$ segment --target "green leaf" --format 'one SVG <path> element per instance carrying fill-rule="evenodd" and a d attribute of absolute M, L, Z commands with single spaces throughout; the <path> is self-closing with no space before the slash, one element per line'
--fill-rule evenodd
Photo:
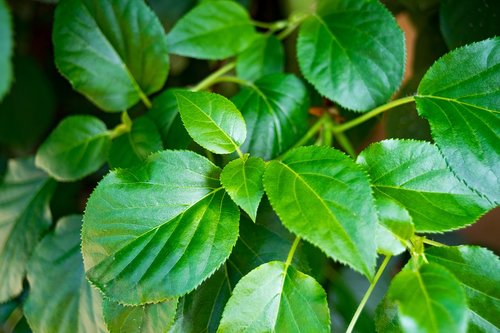
<path fill-rule="evenodd" d="M 130 131 L 113 140 L 109 154 L 108 160 L 111 167 L 114 168 L 127 168 L 139 165 L 152 153 L 162 150 L 162 144 L 161 137 L 156 125 L 148 118 L 143 116 L 134 120 Z"/>
<path fill-rule="evenodd" d="M 262 179 L 265 169 L 265 163 L 262 159 L 245 156 L 245 157 L 234 160 L 225 166 L 221 174 L 221 183 L 232 199 L 237 204 L 255 221 L 259 204 L 264 193 Z"/>
<path fill-rule="evenodd" d="M 465 290 L 469 311 L 469 327 L 468 332 L 499 332 L 500 330 L 500 295 L 500 260 L 498 256 L 486 249 L 474 246 L 458 246 L 456 247 L 436 247 L 426 250 L 426 257 L 429 261 L 443 266 L 453 273 L 462 285 Z"/>
<path fill-rule="evenodd" d="M 110 333 L 148 333 L 167 332 L 173 322 L 177 307 L 178 299 L 174 298 L 160 303 L 140 305 L 141 306 L 125 306 L 108 299 L 104 300 L 103 310 L 107 328 Z"/>
<path fill-rule="evenodd" d="M 160 90 L 166 81 L 169 69 L 169 62 L 165 34 L 158 19 L 142 0 L 117 0 L 113 1 L 101 0 L 64 0 L 59 3 L 56 10 L 53 33 L 55 60 L 58 69 L 71 83 L 74 89 L 81 93 L 105 111 L 122 111 L 142 100 L 148 104 L 146 96 Z"/>
<path fill-rule="evenodd" d="M 206 149 L 218 154 L 226 154 L 234 152 L 245 141 L 246 135 L 246 127 L 244 118 L 232 102 L 220 95 L 212 93 L 204 92 L 176 91 L 175 94 L 177 98 L 179 110 L 182 120 L 188 132 L 195 142 Z"/>
<path fill-rule="evenodd" d="M 439 12 L 440 16 L 440 26 L 442 34 L 448 46 L 451 49 L 488 38 L 500 35 L 500 26 L 498 22 L 500 15 L 500 3 L 495 0 L 483 0 L 479 1 L 463 0 L 441 0 Z"/>
<path fill-rule="evenodd" d="M 438 264 L 423 264 L 420 268 L 413 270 L 408 267 L 398 274 L 391 283 L 388 293 L 388 301 L 397 302 L 399 323 L 403 331 L 407 333 L 417 332 L 422 333 L 452 332 L 457 333 L 466 332 L 468 319 L 465 293 L 462 287 L 455 277 L 447 270 Z"/>
<path fill-rule="evenodd" d="M 275 261 L 260 266 L 242 278 L 235 288 L 231 297 L 226 305 L 218 332 L 240 332 L 244 331 L 261 332 L 301 332 L 305 330 L 312 332 L 330 332 L 330 316 L 325 292 L 319 283 L 311 277 L 298 271 L 282 262 Z"/>
<path fill-rule="evenodd" d="M 236 63 L 236 68 L 237 76 L 241 78 L 252 82 L 266 75 L 283 72 L 284 66 L 284 50 L 280 41 L 272 35 L 261 35 L 243 52 L 238 57 Z"/>
<path fill-rule="evenodd" d="M 180 296 L 192 290 L 212 274 L 228 257 L 238 237 L 239 209 L 220 186 L 218 177 L 221 170 L 205 158 L 189 151 L 165 151 L 151 155 L 140 168 L 113 171 L 100 182 L 89 199 L 87 204 L 82 232 L 82 250 L 88 278 L 109 297 L 123 304 L 135 305 L 163 301 L 169 298 Z"/>
<path fill-rule="evenodd" d="M 386 196 L 402 205 L 411 215 L 416 231 L 421 232 L 441 232 L 457 229 L 474 223 L 479 217 L 492 208 L 491 204 L 477 195 L 453 175 L 436 146 L 422 141 L 398 140 L 386 140 L 371 145 L 359 155 L 357 162 L 364 167 L 370 175 L 377 196 Z"/>
<path fill-rule="evenodd" d="M 41 237 L 51 224 L 51 216 L 49 208 L 49 202 L 56 185 L 45 173 L 35 167 L 32 159 L 9 160 L 7 173 L 0 185 L 0 282 L 0 304 L 20 294 L 24 286 L 22 286 L 28 260 Z"/>
<path fill-rule="evenodd" d="M 371 276 L 374 271 L 376 256 L 376 246 L 374 237 L 377 227 L 377 216 L 368 178 L 364 172 L 349 158 L 340 152 L 331 148 L 310 146 L 295 149 L 286 154 L 282 161 L 273 161 L 268 164 L 264 177 L 264 188 L 274 209 L 287 229 L 318 247 L 332 258 L 348 265 L 367 276 Z"/>
<path fill-rule="evenodd" d="M 420 84 L 416 98 L 418 113 L 430 122 L 433 138 L 454 173 L 469 186 L 496 203 L 500 203 L 500 145 L 500 91 L 497 86 L 500 79 L 500 36 L 467 46 L 456 50 L 444 56 L 433 65 L 426 74 Z"/>
<path fill-rule="evenodd" d="M 385 255 L 397 255 L 405 251 L 409 239 L 414 233 L 414 228 L 410 214 L 402 205 L 390 198 L 384 195 L 376 195 L 375 197 L 379 220 L 379 226 L 376 234 L 377 248 L 379 252 Z"/>
<path fill-rule="evenodd" d="M 111 144 L 111 139 L 106 126 L 102 121 L 95 117 L 87 115 L 80 115 L 67 117 L 58 125 L 38 149 L 35 161 L 36 165 L 44 170 L 54 178 L 60 181 L 74 181 L 82 178 L 98 170 L 106 161 Z"/>
<path fill-rule="evenodd" d="M 233 1 L 215 1 L 201 4 L 194 8 L 178 21 L 172 30 L 168 33 L 167 40 L 170 52 L 179 55 L 201 59 L 223 59 L 234 55 L 246 49 L 253 41 L 257 35 L 246 10 L 240 5 Z"/>
<path fill-rule="evenodd" d="M 231 294 L 231 286 L 227 276 L 225 267 L 221 267 L 218 271 L 195 290 L 185 296 L 180 300 L 177 315 L 174 324 L 168 333 L 196 333 L 200 332 L 215 333 L 219 324 L 225 305 Z"/>
<path fill-rule="evenodd" d="M 0 0 L 0 74 L 0 102 L 8 92 L 13 79 L 12 66 L 11 59 L 13 51 L 12 21 L 9 8 L 5 0 Z"/>
<path fill-rule="evenodd" d="M 385 296 L 377 307 L 374 320 L 375 320 L 376 332 L 385 333 L 402 333 L 401 327 L 399 323 L 398 316 L 398 306 L 396 302 L 388 300 Z"/>
<path fill-rule="evenodd" d="M 24 312 L 32 329 L 36 332 L 41 333 L 73 332 L 77 333 L 96 332 L 107 332 L 102 315 L 102 298 L 98 291 L 94 289 L 86 279 L 84 273 L 82 257 L 80 250 L 80 232 L 82 215 L 73 215 L 65 217 L 58 221 L 56 229 L 45 237 L 36 248 L 28 266 L 28 281 L 30 285 L 30 290 L 24 308 Z"/>
<path fill-rule="evenodd" d="M 274 74 L 263 77 L 248 87 L 243 88 L 232 100 L 244 116 L 248 129 L 248 137 L 242 147 L 243 151 L 248 152 L 252 155 L 268 160 L 276 157 L 290 148 L 298 141 L 307 130 L 308 124 L 308 110 L 309 104 L 308 93 L 302 81 L 291 74 Z"/>
<path fill-rule="evenodd" d="M 360 111 L 366 111 L 387 101 L 398 87 L 403 77 L 405 58 L 404 34 L 398 26 L 392 14 L 377 0 L 322 0 L 318 5 L 317 12 L 309 17 L 301 26 L 297 46 L 297 55 L 301 71 L 305 78 L 323 95 L 349 109 Z"/>

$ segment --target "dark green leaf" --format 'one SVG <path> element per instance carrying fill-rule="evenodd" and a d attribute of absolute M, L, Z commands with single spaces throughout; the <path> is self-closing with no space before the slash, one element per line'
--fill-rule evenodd
<path fill-rule="evenodd" d="M 248 137 L 242 147 L 243 151 L 248 152 L 252 155 L 261 157 L 267 160 L 275 157 L 284 152 L 296 143 L 306 131 L 308 126 L 308 110 L 309 102 L 307 90 L 302 82 L 292 74 L 272 74 L 259 79 L 255 84 L 244 88 L 232 100 L 244 116 L 248 129 Z"/>
<path fill-rule="evenodd" d="M 44 238 L 36 248 L 28 266 L 28 281 L 30 285 L 30 290 L 24 308 L 24 312 L 32 329 L 38 333 L 67 333 L 107 332 L 102 315 L 102 298 L 98 291 L 93 288 L 85 278 L 82 256 L 80 250 L 80 241 L 81 215 L 72 215 L 59 220 L 55 230 Z"/>
<path fill-rule="evenodd" d="M 486 249 L 473 246 L 459 246 L 457 247 L 434 247 L 426 251 L 426 256 L 429 261 L 443 266 L 453 273 L 465 289 L 469 311 L 469 327 L 468 332 L 500 332 L 500 318 L 498 315 L 500 312 L 500 259 L 493 253 Z"/>
<path fill-rule="evenodd" d="M 422 141 L 398 140 L 386 140 L 370 146 L 359 155 L 357 162 L 366 168 L 371 177 L 377 196 L 386 196 L 402 205 L 411 215 L 416 231 L 423 232 L 440 232 L 458 229 L 473 223 L 493 206 L 486 200 L 481 198 L 455 177 L 448 167 L 436 146 Z"/>
<path fill-rule="evenodd" d="M 488 38 L 500 35 L 500 26 L 499 22 L 500 16 L 500 2 L 496 0 L 441 0 L 439 13 L 440 15 L 440 27 L 447 44 L 451 49 Z"/>
<path fill-rule="evenodd" d="M 158 303 L 135 306 L 124 306 L 109 299 L 105 299 L 103 309 L 106 325 L 110 333 L 150 333 L 167 332 L 173 322 L 177 306 L 178 298 Z"/>
<path fill-rule="evenodd" d="M 405 58 L 404 36 L 390 12 L 377 0 L 324 0 L 319 2 L 316 14 L 312 15 L 302 24 L 298 39 L 297 54 L 301 71 L 307 80 L 323 95 L 349 109 L 360 111 L 366 111 L 387 101 L 398 87 L 403 77 Z"/>
<path fill-rule="evenodd" d="M 450 167 L 459 178 L 464 180 L 468 185 L 482 194 L 495 203 L 500 203 L 500 144 L 500 90 L 498 86 L 500 79 L 500 36 L 458 49 L 441 58 L 428 71 L 420 84 L 416 98 L 418 113 L 428 120 L 431 126 L 433 138 Z"/>
<path fill-rule="evenodd" d="M 5 1 L 6 0 L 0 0 L 0 102 L 9 90 L 13 77 L 11 59 L 13 51 L 13 46 L 12 25 L 9 7 Z"/>
<path fill-rule="evenodd" d="M 283 72 L 284 66 L 284 50 L 280 41 L 272 35 L 263 35 L 258 38 L 243 52 L 238 57 L 236 63 L 236 70 L 238 77 L 250 81 L 254 81 L 266 75 Z"/>
<path fill-rule="evenodd" d="M 111 139 L 105 124 L 97 118 L 89 115 L 81 115 L 66 117 L 53 131 L 40 147 L 37 152 L 35 161 L 36 165 L 44 170 L 54 178 L 60 181 L 74 181 L 82 178 L 98 170 L 106 161 L 111 144 Z"/>
<path fill-rule="evenodd" d="M 235 288 L 231 297 L 226 305 L 218 332 L 240 332 L 244 331 L 261 332 L 302 332 L 306 330 L 312 332 L 330 332 L 330 317 L 325 292 L 319 283 L 311 277 L 298 271 L 282 262 L 275 261 L 260 266 L 241 279 Z"/>
<path fill-rule="evenodd" d="M 315 245 L 332 258 L 348 265 L 367 276 L 373 275 L 376 257 L 376 246 L 374 236 L 377 226 L 377 216 L 368 178 L 364 172 L 349 158 L 340 152 L 330 148 L 312 146 L 294 149 L 285 155 L 282 161 L 272 161 L 267 167 L 264 177 L 264 187 L 272 206 L 286 227 L 294 233 Z"/>
<path fill-rule="evenodd" d="M 246 10 L 240 5 L 233 1 L 216 1 L 200 4 L 179 20 L 172 30 L 168 34 L 167 39 L 170 52 L 179 55 L 202 59 L 223 59 L 234 55 L 242 51 L 249 46 L 257 35 Z"/>
<path fill-rule="evenodd" d="M 246 135 L 246 127 L 244 118 L 234 104 L 221 95 L 205 92 L 197 92 L 183 91 L 177 90 L 175 94 L 177 98 L 179 110 L 183 122 L 188 132 L 195 142 L 201 146 L 217 154 L 226 154 L 234 152 L 245 141 Z"/>
<path fill-rule="evenodd" d="M 51 226 L 51 216 L 48 204 L 56 183 L 49 179 L 47 175 L 35 167 L 32 159 L 9 160 L 7 173 L 0 185 L 0 279 L 0 303 L 8 300 L 20 294 L 22 290 L 22 284 L 26 270 L 27 263 L 35 247 L 45 231 Z"/>
<path fill-rule="evenodd" d="M 71 83 L 74 88 L 106 111 L 122 111 L 137 103 L 140 99 L 145 100 L 146 96 L 155 92 L 162 88 L 168 75 L 169 65 L 165 34 L 158 19 L 142 0 L 64 0 L 57 6 L 53 32 L 54 50 L 56 64 L 61 72 Z"/>
<path fill-rule="evenodd" d="M 162 143 L 160 134 L 156 125 L 148 117 L 138 117 L 133 123 L 130 131 L 113 140 L 109 154 L 109 163 L 112 168 L 127 168 L 139 165 L 152 153 L 162 150 Z"/>
<path fill-rule="evenodd" d="M 376 331 L 380 333 L 400 333 L 402 332 L 398 317 L 398 304 L 394 301 L 389 301 L 386 296 L 376 309 L 375 318 Z"/>
<path fill-rule="evenodd" d="M 234 160 L 225 166 L 220 176 L 222 185 L 236 204 L 237 204 L 255 221 L 259 204 L 264 193 L 262 179 L 265 169 L 265 163 L 262 159 L 245 156 L 245 157 Z"/>
<path fill-rule="evenodd" d="M 447 270 L 438 264 L 423 264 L 419 269 L 406 268 L 395 277 L 391 283 L 388 293 L 388 302 L 397 302 L 399 323 L 403 331 L 407 333 L 419 332 L 424 333 L 452 332 L 457 333 L 466 332 L 468 319 L 465 293 L 462 287 L 455 277 Z"/>
<path fill-rule="evenodd" d="M 238 237 L 239 210 L 221 187 L 218 178 L 221 170 L 203 157 L 189 151 L 166 151 L 152 155 L 140 168 L 114 171 L 104 178 L 93 192 L 87 204 L 82 233 L 82 250 L 88 278 L 108 296 L 121 303 L 135 305 L 160 301 L 185 294 L 192 290 L 213 273 L 228 257 Z"/>

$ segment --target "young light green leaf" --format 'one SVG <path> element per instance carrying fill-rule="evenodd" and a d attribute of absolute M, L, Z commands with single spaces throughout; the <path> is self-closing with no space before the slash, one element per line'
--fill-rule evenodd
<path fill-rule="evenodd" d="M 41 333 L 64 333 L 68 332 L 81 333 L 93 332 L 100 333 L 107 332 L 102 314 L 102 298 L 98 291 L 93 288 L 85 277 L 80 249 L 80 232 L 82 215 L 73 215 L 65 217 L 58 221 L 56 229 L 45 237 L 38 245 L 28 265 L 28 281 L 30 285 L 30 291 L 24 307 L 24 313 L 33 331 Z"/>
<path fill-rule="evenodd" d="M 170 52 L 176 54 L 184 56 L 202 59 L 223 59 L 234 55 L 246 49 L 253 41 L 257 35 L 246 10 L 240 5 L 233 1 L 214 1 L 200 4 L 179 20 L 172 30 L 168 33 L 167 40 Z"/>
<path fill-rule="evenodd" d="M 136 306 L 125 306 L 105 298 L 103 306 L 104 317 L 109 333 L 148 333 L 167 332 L 172 325 L 176 312 L 178 299 L 174 298 L 163 302 Z"/>
<path fill-rule="evenodd" d="M 376 194 L 388 197 L 402 205 L 411 215 L 416 231 L 421 232 L 441 232 L 457 229 L 472 224 L 482 215 L 493 207 L 488 201 L 480 197 L 454 176 L 436 146 L 422 141 L 398 140 L 386 140 L 371 145 L 359 155 L 357 162 L 367 170 L 371 177 Z"/>
<path fill-rule="evenodd" d="M 267 167 L 264 177 L 264 187 L 272 206 L 286 227 L 295 234 L 318 247 L 332 258 L 348 265 L 369 277 L 373 274 L 376 260 L 376 246 L 374 237 L 377 227 L 376 211 L 368 177 L 352 160 L 340 152 L 331 148 L 310 146 L 295 149 L 286 154 L 282 161 L 272 161 Z"/>
<path fill-rule="evenodd" d="M 443 266 L 453 273 L 462 285 L 465 290 L 468 305 L 469 319 L 469 332 L 499 332 L 500 330 L 500 295 L 500 260 L 498 256 L 486 249 L 474 246 L 458 246 L 456 247 L 434 247 L 426 251 L 426 257 L 429 261 Z"/>
<path fill-rule="evenodd" d="M 304 85 L 298 78 L 291 74 L 271 74 L 260 79 L 250 86 L 242 89 L 232 100 L 244 116 L 248 129 L 248 137 L 242 147 L 243 151 L 248 152 L 253 156 L 258 156 L 267 160 L 274 158 L 293 146 L 307 130 L 309 100 L 307 91 Z"/>
<path fill-rule="evenodd" d="M 309 17 L 302 25 L 300 29 L 297 46 L 297 55 L 301 71 L 305 78 L 323 95 L 349 109 L 360 111 L 366 111 L 387 101 L 398 87 L 403 77 L 405 58 L 404 34 L 398 26 L 394 18 L 386 8 L 377 0 L 323 0 L 319 2 L 317 12 Z"/>
<path fill-rule="evenodd" d="M 498 87 L 500 79 L 500 36 L 455 50 L 438 60 L 429 70 L 420 83 L 416 100 L 419 114 L 428 120 L 430 124 L 434 140 L 454 173 L 471 187 L 498 205 L 500 201 L 500 150 L 500 91 Z"/>
<path fill-rule="evenodd" d="M 205 92 L 179 91 L 174 92 L 177 98 L 179 110 L 183 122 L 188 132 L 195 142 L 206 149 L 218 154 L 226 154 L 231 153 L 238 149 L 245 140 L 246 136 L 246 126 L 245 121 L 240 112 L 233 103 L 221 95 Z"/>
<path fill-rule="evenodd" d="M 71 83 L 74 89 L 83 94 L 105 111 L 122 111 L 142 100 L 147 104 L 149 103 L 146 96 L 155 92 L 162 88 L 168 75 L 169 63 L 165 33 L 158 19 L 142 0 L 117 0 L 113 1 L 103 0 L 63 0 L 58 4 L 55 15 L 53 34 L 55 61 L 60 71 Z"/>
<path fill-rule="evenodd" d="M 283 72 L 284 66 L 284 50 L 280 41 L 272 35 L 261 35 L 243 52 L 238 57 L 236 63 L 236 72 L 238 77 L 252 82 L 266 75 Z"/>
<path fill-rule="evenodd" d="M 374 196 L 379 218 L 379 224 L 376 235 L 377 247 L 378 251 L 385 255 L 397 255 L 405 251 L 409 239 L 414 233 L 414 228 L 410 214 L 403 206 L 389 197 L 381 194 Z"/>
<path fill-rule="evenodd" d="M 35 167 L 32 159 L 17 159 L 8 161 L 7 173 L 0 185 L 0 282 L 0 304 L 20 294 L 23 288 L 23 282 L 27 263 L 35 247 L 43 234 L 51 226 L 51 215 L 49 207 L 49 202 L 56 185 L 45 173 Z"/>
<path fill-rule="evenodd" d="M 88 278 L 109 297 L 123 304 L 135 305 L 163 301 L 169 298 L 180 296 L 192 290 L 208 277 L 227 259 L 238 237 L 239 210 L 220 185 L 218 178 L 221 170 L 205 158 L 189 151 L 164 151 L 150 156 L 146 162 L 138 168 L 113 171 L 101 181 L 89 199 L 87 204 L 82 232 L 82 250 Z"/>
<path fill-rule="evenodd" d="M 261 332 L 330 332 L 330 317 L 325 292 L 319 283 L 311 277 L 282 262 L 275 261 L 260 266 L 242 278 L 236 286 L 231 297 L 226 305 L 218 332 L 240 332 L 244 331 Z"/>
<path fill-rule="evenodd" d="M 68 116 L 58 125 L 38 149 L 35 161 L 36 165 L 44 170 L 54 178 L 60 181 L 74 181 L 82 178 L 98 170 L 106 161 L 111 144 L 111 139 L 105 124 L 100 119 L 88 115 Z"/>
<path fill-rule="evenodd" d="M 160 134 L 156 125 L 148 118 L 143 116 L 134 120 L 130 131 L 113 140 L 109 154 L 108 161 L 111 168 L 127 168 L 139 165 L 152 153 L 162 150 L 162 142 Z"/>
<path fill-rule="evenodd" d="M 265 169 L 265 162 L 259 158 L 245 156 L 244 158 L 240 158 L 233 161 L 226 165 L 223 170 L 220 177 L 221 183 L 232 199 L 237 204 L 255 221 L 259 204 L 264 193 L 262 179 Z"/>
<path fill-rule="evenodd" d="M 388 293 L 388 300 L 397 303 L 399 323 L 404 333 L 436 333 L 447 332 L 466 333 L 468 319 L 466 298 L 463 288 L 454 276 L 447 270 L 438 264 L 424 264 L 419 268 L 414 270 L 408 267 L 398 274 L 391 283 Z"/>
<path fill-rule="evenodd" d="M 0 102 L 8 91 L 12 82 L 13 76 L 12 64 L 11 59 L 13 51 L 12 21 L 9 8 L 5 0 L 0 0 L 0 74 Z"/>

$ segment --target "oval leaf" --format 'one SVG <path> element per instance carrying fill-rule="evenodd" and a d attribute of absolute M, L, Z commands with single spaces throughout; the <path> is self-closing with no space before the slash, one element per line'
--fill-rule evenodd
<path fill-rule="evenodd" d="M 111 139 L 105 124 L 96 117 L 86 115 L 66 117 L 53 131 L 40 147 L 37 152 L 35 161 L 36 165 L 44 170 L 54 178 L 60 181 L 74 181 L 82 178 L 98 170 L 106 161 L 111 144 Z"/>
<path fill-rule="evenodd" d="M 221 174 L 221 183 L 236 204 L 237 204 L 255 221 L 258 207 L 264 192 L 262 181 L 262 177 L 265 170 L 265 162 L 259 158 L 255 158 L 246 156 L 235 160 L 225 166 Z"/>
<path fill-rule="evenodd" d="M 37 247 L 28 265 L 28 281 L 30 285 L 30 290 L 24 308 L 24 313 L 31 327 L 35 332 L 44 333 L 61 333 L 72 332 L 76 333 L 99 332 L 107 332 L 102 315 L 102 301 L 100 293 L 92 287 L 85 277 L 82 256 L 80 250 L 80 241 L 81 215 L 74 215 L 63 218 L 58 222 L 55 230 L 44 238 Z"/>
<path fill-rule="evenodd" d="M 376 246 L 374 238 L 377 216 L 368 178 L 364 172 L 349 158 L 340 152 L 330 148 L 309 146 L 295 149 L 286 154 L 282 161 L 273 161 L 268 165 L 264 177 L 264 187 L 272 206 L 286 227 L 294 233 L 315 245 L 332 258 L 348 265 L 367 276 L 371 276 L 374 270 L 376 257 Z"/>
<path fill-rule="evenodd" d="M 292 74 L 273 74 L 264 77 L 248 87 L 243 88 L 232 100 L 244 116 L 248 129 L 248 137 L 242 147 L 243 151 L 248 152 L 252 155 L 268 160 L 276 157 L 291 147 L 304 135 L 308 127 L 308 110 L 309 102 L 307 90 L 302 82 Z"/>
<path fill-rule="evenodd" d="M 453 273 L 465 289 L 469 310 L 469 332 L 496 332 L 500 331 L 500 296 L 500 261 L 499 257 L 492 252 L 486 249 L 474 246 L 459 246 L 455 247 L 434 247 L 426 251 L 426 257 L 429 261 L 443 266 Z"/>
<path fill-rule="evenodd" d="M 500 79 L 500 37 L 470 45 L 456 50 L 444 56 L 431 67 L 420 83 L 416 100 L 419 114 L 428 120 L 431 126 L 433 138 L 454 173 L 471 187 L 479 192 L 495 203 L 500 204 L 500 144 L 500 90 L 498 86 Z"/>
<path fill-rule="evenodd" d="M 249 46 L 257 35 L 246 10 L 240 5 L 233 1 L 208 1 L 197 6 L 187 14 L 181 18 L 169 33 L 167 39 L 170 52 L 176 54 L 184 56 L 202 59 L 223 59 L 234 55 L 242 51 Z"/>
<path fill-rule="evenodd" d="M 349 109 L 360 111 L 366 111 L 387 101 L 398 87 L 403 77 L 405 58 L 404 36 L 391 13 L 377 0 L 322 0 L 318 5 L 317 13 L 310 16 L 302 25 L 300 29 L 297 46 L 297 55 L 301 71 L 305 78 L 323 95 Z"/>
<path fill-rule="evenodd" d="M 246 125 L 242 115 L 232 102 L 220 95 L 212 93 L 204 92 L 176 91 L 175 94 L 177 98 L 179 110 L 183 122 L 188 132 L 195 142 L 207 149 L 218 154 L 226 154 L 234 152 L 245 141 L 246 135 Z"/>
<path fill-rule="evenodd" d="M 236 68 L 237 76 L 245 80 L 252 81 L 252 82 L 266 75 L 283 72 L 284 66 L 284 50 L 280 41 L 274 35 L 263 35 L 258 38 L 243 52 L 238 57 L 236 63 Z"/>
<path fill-rule="evenodd" d="M 141 99 L 148 103 L 146 96 L 161 89 L 166 80 L 169 69 L 169 61 L 165 34 L 158 19 L 142 0 L 64 0 L 58 4 L 55 15 L 53 34 L 55 61 L 60 71 L 71 83 L 74 89 L 83 94 L 105 111 L 123 111 L 136 103 Z"/>
<path fill-rule="evenodd" d="M 284 263 L 275 261 L 260 266 L 242 278 L 235 288 L 231 297 L 226 305 L 218 332 L 240 332 L 244 331 L 261 332 L 302 332 L 306 330 L 312 332 L 330 332 L 330 316 L 325 292 L 319 283 L 311 277 L 298 271 Z"/>
<path fill-rule="evenodd" d="M 0 102 L 8 91 L 12 82 L 13 77 L 13 73 L 11 59 L 13 51 L 12 22 L 9 8 L 5 0 L 0 0 L 0 74 Z"/>
<path fill-rule="evenodd" d="M 23 288 L 23 282 L 27 263 L 35 247 L 43 234 L 51 226 L 51 216 L 49 206 L 49 202 L 56 185 L 45 173 L 35 167 L 32 159 L 9 160 L 7 173 L 0 185 L 0 304 L 20 294 Z"/>
<path fill-rule="evenodd" d="M 238 237 L 239 210 L 220 186 L 218 178 L 221 170 L 203 157 L 189 151 L 165 151 L 150 156 L 140 168 L 110 172 L 97 187 L 87 203 L 82 233 L 82 250 L 88 278 L 108 296 L 120 303 L 134 305 L 161 301 L 185 294 L 192 290 L 208 277 L 227 259 Z"/>
<path fill-rule="evenodd" d="M 377 195 L 386 196 L 397 202 L 407 209 L 412 218 L 416 231 L 421 232 L 441 232 L 457 229 L 474 223 L 479 217 L 492 208 L 491 204 L 477 195 L 453 175 L 437 148 L 431 143 L 406 140 L 386 140 L 370 146 L 359 155 L 357 162 L 366 168 L 371 177 Z"/>
<path fill-rule="evenodd" d="M 408 267 L 398 274 L 391 283 L 388 293 L 388 301 L 397 302 L 399 323 L 405 333 L 437 333 L 446 332 L 465 333 L 467 328 L 467 304 L 464 290 L 453 274 L 438 264 L 424 264 L 419 269 L 413 270 Z"/>

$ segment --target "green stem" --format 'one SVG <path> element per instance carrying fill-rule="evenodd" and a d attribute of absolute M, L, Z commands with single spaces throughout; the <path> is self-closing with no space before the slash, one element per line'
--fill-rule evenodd
<path fill-rule="evenodd" d="M 252 21 L 252 24 L 257 27 L 267 29 L 271 31 L 275 31 L 283 29 L 288 26 L 288 21 L 284 20 L 280 21 L 279 21 L 268 23 L 269 22 Z"/>
<path fill-rule="evenodd" d="M 139 95 L 141 99 L 144 104 L 148 109 L 152 108 L 152 103 L 147 96 L 148 95 L 145 95 L 141 90 L 141 93 Z"/>
<path fill-rule="evenodd" d="M 224 82 L 228 82 L 235 83 L 240 85 L 249 86 L 254 86 L 252 83 L 246 80 L 233 76 L 223 76 L 216 78 L 213 82 L 213 84 Z"/>
<path fill-rule="evenodd" d="M 423 241 L 423 243 L 434 246 L 439 247 L 443 247 L 447 246 L 447 245 L 428 239 L 424 238 Z"/>
<path fill-rule="evenodd" d="M 285 265 L 287 267 L 289 267 L 293 259 L 294 255 L 295 252 L 300 241 L 300 237 L 296 237 L 291 247 L 286 260 Z"/>
<path fill-rule="evenodd" d="M 22 306 L 17 306 L 7 319 L 4 325 L 5 331 L 5 333 L 9 333 L 13 332 L 20 320 L 22 319 L 23 315 Z"/>
<path fill-rule="evenodd" d="M 132 121 L 129 116 L 127 112 L 128 111 L 123 111 L 121 117 L 121 123 L 114 128 L 108 132 L 112 140 L 122 135 L 131 131 L 132 123 Z"/>
<path fill-rule="evenodd" d="M 279 40 L 283 40 L 291 34 L 303 21 L 309 17 L 309 15 L 301 14 L 299 15 L 291 18 L 288 22 L 288 24 L 284 30 L 280 33 L 275 36 Z"/>
<path fill-rule="evenodd" d="M 384 105 L 378 107 L 346 123 L 336 126 L 333 130 L 338 133 L 343 132 L 352 128 L 382 113 L 398 106 L 413 102 L 415 100 L 414 96 L 410 96 L 401 98 L 388 103 Z"/>
<path fill-rule="evenodd" d="M 329 114 L 325 112 L 316 122 L 313 126 L 311 126 L 304 136 L 289 149 L 290 150 L 304 145 L 309 142 L 311 138 L 315 136 L 320 129 L 330 120 Z M 281 155 L 281 156 L 277 158 L 280 159 L 286 152 L 285 153 Z"/>
<path fill-rule="evenodd" d="M 239 147 L 236 147 L 236 151 L 239 157 L 239 158 L 243 159 L 244 158 L 244 154 L 242 152 Z"/>
<path fill-rule="evenodd" d="M 353 158 L 357 157 L 356 156 L 356 152 L 353 146 L 350 141 L 343 132 L 337 132 L 335 131 L 335 127 L 332 127 L 332 131 L 335 137 L 339 144 L 344 150 L 347 153 Z"/>
<path fill-rule="evenodd" d="M 235 68 L 236 65 L 234 61 L 227 64 L 211 74 L 204 79 L 191 89 L 193 91 L 199 91 L 204 90 L 213 85 L 217 80 L 217 79 L 230 71 Z"/>
<path fill-rule="evenodd" d="M 376 285 L 391 258 L 391 256 L 386 256 L 384 260 L 380 266 L 374 278 L 359 305 L 347 329 L 346 333 L 352 333 L 356 323 L 360 316 L 362 311 L 368 300 Z"/>

